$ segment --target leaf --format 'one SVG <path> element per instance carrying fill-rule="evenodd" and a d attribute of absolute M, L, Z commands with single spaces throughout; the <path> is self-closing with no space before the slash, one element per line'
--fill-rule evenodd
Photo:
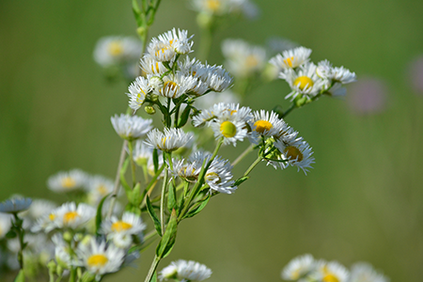
<path fill-rule="evenodd" d="M 25 278 L 24 271 L 25 270 L 21 269 L 15 279 L 14 282 L 25 282 Z"/>
<path fill-rule="evenodd" d="M 96 236 L 99 236 L 99 234 L 98 232 L 101 226 L 102 220 L 102 208 L 104 203 L 107 198 L 111 193 L 110 193 L 103 197 L 98 206 L 95 221 L 95 230 Z"/>
<path fill-rule="evenodd" d="M 156 256 L 161 259 L 166 257 L 171 251 L 175 243 L 176 238 L 177 226 L 177 218 L 176 209 L 172 210 L 171 216 L 163 236 L 161 240 L 156 249 Z"/>
<path fill-rule="evenodd" d="M 171 182 L 169 187 L 168 196 L 168 201 L 167 205 L 170 212 L 171 211 L 175 208 L 176 204 L 176 191 L 174 186 L 172 182 Z"/>
<path fill-rule="evenodd" d="M 159 164 L 158 154 L 158 150 L 155 148 L 153 151 L 153 158 L 154 170 L 155 174 L 157 173 Z"/>
<path fill-rule="evenodd" d="M 178 122 L 178 126 L 176 127 L 180 128 L 184 126 L 186 124 L 189 117 L 190 111 L 191 111 L 191 107 L 192 106 L 188 105 L 187 106 L 181 115 Z"/>
<path fill-rule="evenodd" d="M 150 281 L 153 282 L 157 282 L 157 272 L 155 271 Z"/>
<path fill-rule="evenodd" d="M 146 203 L 148 212 L 150 215 L 154 223 L 155 228 L 157 232 L 160 236 L 162 236 L 161 223 L 155 212 L 153 207 L 151 204 L 149 196 L 147 194 L 146 199 Z"/>
<path fill-rule="evenodd" d="M 244 182 L 249 179 L 249 176 L 245 176 L 243 177 L 242 177 L 236 180 L 234 184 L 234 186 L 238 186 Z"/>
<path fill-rule="evenodd" d="M 189 218 L 194 216 L 200 212 L 208 203 L 211 197 L 211 194 L 209 194 L 206 198 L 196 203 L 196 204 L 201 203 L 198 206 L 188 212 L 184 217 L 185 218 Z"/>

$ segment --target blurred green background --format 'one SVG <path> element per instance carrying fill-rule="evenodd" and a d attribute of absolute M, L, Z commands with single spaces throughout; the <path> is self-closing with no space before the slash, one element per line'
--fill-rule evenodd
<path fill-rule="evenodd" d="M 264 0 L 257 2 L 262 14 L 256 21 L 242 20 L 219 32 L 212 49 L 209 63 L 223 63 L 219 43 L 225 38 L 241 38 L 260 46 L 271 36 L 283 36 L 313 50 L 312 61 L 328 59 L 336 66 L 344 65 L 360 77 L 373 76 L 387 82 L 387 107 L 381 113 L 370 115 L 355 115 L 345 101 L 326 98 L 293 112 L 286 120 L 313 146 L 316 164 L 307 176 L 293 168 L 282 171 L 261 165 L 252 173 L 252 178 L 233 195 L 216 196 L 200 215 L 181 224 L 173 253 L 160 265 L 160 269 L 175 259 L 195 260 L 205 264 L 215 272 L 208 281 L 281 281 L 280 271 L 293 257 L 306 253 L 328 260 L 336 260 L 348 267 L 356 261 L 367 261 L 395 281 L 422 281 L 423 273 L 423 148 L 423 95 L 416 94 L 410 86 L 407 68 L 412 59 L 423 53 L 423 1 L 408 0 L 306 1 L 279 1 Z M 14 192 L 32 197 L 65 200 L 46 189 L 46 179 L 57 171 L 79 168 L 91 173 L 114 177 L 121 144 L 110 123 L 110 116 L 125 111 L 127 104 L 125 83 L 108 84 L 92 57 L 93 48 L 100 37 L 108 35 L 135 35 L 135 22 L 132 15 L 130 1 L 66 1 L 30 1 L 0 0 L 0 200 L 4 200 Z M 187 8 L 187 2 L 179 0 L 163 0 L 150 34 L 154 36 L 173 27 L 188 29 L 197 45 L 200 37 L 195 22 L 195 12 Z M 283 81 L 276 81 L 256 88 L 244 103 L 255 109 L 271 109 L 276 102 L 287 105 L 283 98 L 289 90 Z M 103 281 L 142 281 L 153 257 L 153 248 L 143 253 L 136 268 L 131 267 L 118 274 L 109 277 Z M 225 147 L 222 154 L 235 158 L 232 147 Z M 235 169 L 235 175 L 245 171 L 246 162 Z M 239 153 L 247 144 L 242 144 L 236 147 Z"/>

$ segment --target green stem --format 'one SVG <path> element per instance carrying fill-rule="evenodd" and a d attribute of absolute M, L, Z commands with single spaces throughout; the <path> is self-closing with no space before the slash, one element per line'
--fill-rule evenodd
<path fill-rule="evenodd" d="M 147 276 L 145 280 L 145 282 L 150 282 L 154 273 L 156 270 L 161 259 L 156 255 L 154 258 L 149 270 Z"/>
<path fill-rule="evenodd" d="M 23 255 L 24 245 L 24 231 L 22 227 L 23 220 L 18 217 L 17 213 L 13 213 L 15 220 L 15 230 L 17 233 L 19 241 L 20 247 L 19 251 L 18 252 L 18 260 L 20 267 L 20 269 L 23 269 L 24 267 Z"/>
<path fill-rule="evenodd" d="M 248 176 L 250 172 L 254 169 L 257 164 L 261 162 L 263 158 L 262 156 L 258 156 L 258 157 L 250 166 L 246 171 L 243 176 L 244 177 Z"/>
<path fill-rule="evenodd" d="M 136 181 L 136 166 L 133 157 L 133 141 L 129 141 L 128 144 L 129 154 L 131 166 L 132 182 L 132 187 L 135 187 Z"/>
<path fill-rule="evenodd" d="M 292 103 L 290 107 L 291 108 L 288 108 L 285 112 L 280 115 L 280 118 L 285 118 L 290 112 L 296 108 L 296 107 L 295 103 Z"/>
<path fill-rule="evenodd" d="M 160 217 L 162 233 L 163 235 L 165 231 L 165 226 L 164 217 L 165 209 L 164 202 L 167 185 L 168 172 L 167 171 L 167 166 L 165 165 L 164 179 L 163 182 L 161 194 L 160 205 Z M 164 163 L 166 163 L 165 158 L 165 154 L 167 154 L 163 152 L 163 159 Z"/>
<path fill-rule="evenodd" d="M 107 212 L 107 217 L 110 218 L 113 211 L 113 210 L 116 200 L 119 191 L 120 185 L 120 172 L 121 170 L 125 159 L 126 151 L 125 149 L 128 143 L 128 141 L 126 140 L 124 140 L 122 147 L 118 165 L 116 177 L 115 176 L 114 188 L 111 197 L 111 201 L 108 213 Z"/>
<path fill-rule="evenodd" d="M 251 152 L 252 152 L 254 148 L 254 144 L 252 144 L 245 150 L 244 151 L 244 152 L 239 155 L 231 165 L 234 167 L 236 165 L 246 156 Z"/>

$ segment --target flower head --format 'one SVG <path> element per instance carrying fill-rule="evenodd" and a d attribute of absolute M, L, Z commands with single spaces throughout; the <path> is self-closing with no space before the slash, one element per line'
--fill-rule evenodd
<path fill-rule="evenodd" d="M 151 125 L 152 121 L 151 119 L 144 119 L 140 117 L 121 114 L 120 116 L 116 115 L 111 118 L 111 122 L 115 130 L 119 136 L 125 139 L 131 139 L 129 140 L 137 139 L 143 136 L 152 129 Z"/>
<path fill-rule="evenodd" d="M 309 273 L 313 270 L 315 266 L 315 262 L 313 257 L 309 254 L 306 254 L 301 256 L 297 257 L 292 260 L 286 265 L 282 271 L 282 278 L 286 280 L 297 280 L 303 277 Z"/>
<path fill-rule="evenodd" d="M 380 273 L 377 272 L 370 264 L 361 262 L 362 263 L 357 263 L 352 266 L 351 270 L 350 275 L 347 281 L 350 282 L 390 282 L 389 278 Z"/>
<path fill-rule="evenodd" d="M 151 88 L 146 78 L 140 76 L 139 75 L 134 82 L 132 82 L 128 88 L 129 93 L 127 93 L 128 96 L 130 100 L 129 103 L 130 108 L 134 110 L 135 111 L 139 109 L 144 102 L 147 94 L 151 91 Z"/>
<path fill-rule="evenodd" d="M 188 281 L 188 280 L 193 282 L 196 281 L 202 281 L 210 277 L 212 273 L 212 271 L 204 265 L 194 261 L 179 260 L 175 262 L 171 262 L 171 264 L 163 269 L 159 274 L 160 280 L 166 279 L 166 280 L 170 278 L 175 277 L 175 273 L 176 271 L 176 276 L 179 280 Z"/>
<path fill-rule="evenodd" d="M 47 184 L 50 190 L 57 192 L 67 192 L 76 190 L 81 189 L 86 185 L 88 178 L 87 174 L 81 170 L 77 169 L 74 169 L 67 172 L 63 171 L 59 172 L 56 174 L 48 178 Z"/>
<path fill-rule="evenodd" d="M 12 198 L 0 203 L 0 213 L 17 213 L 28 209 L 32 202 L 32 199 L 28 198 L 22 198 L 16 197 L 18 198 Z"/>
<path fill-rule="evenodd" d="M 157 129 L 154 129 L 148 133 L 147 137 L 146 144 L 157 149 L 167 152 L 173 151 L 187 144 L 189 140 L 193 137 L 193 133 L 185 133 L 182 129 L 176 128 L 165 128 L 163 133 Z"/>
<path fill-rule="evenodd" d="M 138 60 L 142 47 L 141 42 L 136 39 L 131 37 L 115 36 L 102 37 L 99 41 L 98 41 L 94 51 L 94 58 L 96 62 L 100 65 L 104 67 Z"/>
<path fill-rule="evenodd" d="M 96 212 L 94 208 L 86 204 L 81 203 L 77 206 L 74 202 L 69 202 L 64 204 L 56 209 L 52 211 L 52 213 L 48 215 L 48 219 L 52 222 L 52 227 L 50 224 L 48 229 L 55 228 L 67 228 L 76 229 L 80 227 L 94 217 Z"/>

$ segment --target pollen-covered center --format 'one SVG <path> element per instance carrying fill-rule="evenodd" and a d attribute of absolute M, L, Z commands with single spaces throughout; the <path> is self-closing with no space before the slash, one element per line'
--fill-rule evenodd
<path fill-rule="evenodd" d="M 212 10 L 210 11 L 215 12 L 219 10 L 221 6 L 221 4 L 220 0 L 207 0 L 205 4 L 206 4 L 207 9 Z"/>
<path fill-rule="evenodd" d="M 294 57 L 292 56 L 293 57 L 289 57 L 282 61 L 285 63 L 285 64 L 292 68 L 293 66 Z"/>
<path fill-rule="evenodd" d="M 298 162 L 302 161 L 303 157 L 303 155 L 302 153 L 297 147 L 293 146 L 288 146 L 284 149 L 284 153 L 288 156 L 287 157 L 292 160 L 297 160 Z"/>
<path fill-rule="evenodd" d="M 107 194 L 108 191 L 106 187 L 104 186 L 106 185 L 100 184 L 97 188 L 98 194 L 99 192 L 102 196 L 103 195 Z"/>
<path fill-rule="evenodd" d="M 167 81 L 166 83 L 165 81 L 163 88 L 163 92 L 165 96 L 169 97 L 169 94 L 167 93 L 171 93 L 171 95 L 174 99 L 174 97 L 179 88 L 178 84 L 172 81 Z"/>
<path fill-rule="evenodd" d="M 50 215 L 48 216 L 50 221 L 53 221 L 56 217 L 56 215 L 51 213 L 52 214 L 48 214 Z"/>
<path fill-rule="evenodd" d="M 269 131 L 273 126 L 269 121 L 263 120 L 259 120 L 254 123 L 255 127 L 255 131 L 259 132 L 260 133 L 264 133 L 265 131 Z"/>
<path fill-rule="evenodd" d="M 61 180 L 62 187 L 63 186 L 65 188 L 71 188 L 75 187 L 76 183 L 76 182 L 73 178 L 69 177 L 66 177 Z"/>
<path fill-rule="evenodd" d="M 338 276 L 337 278 L 335 275 L 328 273 L 330 274 L 326 274 L 323 278 L 322 281 L 325 282 L 339 282 Z"/>
<path fill-rule="evenodd" d="M 74 221 L 78 216 L 79 218 L 79 214 L 75 211 L 72 211 L 65 213 L 63 219 L 64 223 L 68 223 Z"/>
<path fill-rule="evenodd" d="M 118 56 L 122 54 L 123 52 L 123 48 L 122 44 L 118 41 L 114 41 L 109 44 L 108 49 L 109 54 L 111 54 L 113 56 Z"/>
<path fill-rule="evenodd" d="M 224 121 L 220 126 L 220 130 L 223 136 L 227 138 L 230 138 L 235 136 L 237 131 L 236 128 L 236 127 L 232 122 L 228 121 Z"/>
<path fill-rule="evenodd" d="M 246 66 L 250 68 L 253 68 L 257 66 L 259 62 L 256 56 L 252 55 L 248 55 L 250 56 L 247 56 L 246 61 Z"/>
<path fill-rule="evenodd" d="M 126 222 L 122 221 L 116 221 L 118 222 L 114 222 L 111 227 L 111 230 L 115 232 L 120 232 L 128 230 L 133 227 L 132 226 L 132 225 Z"/>
<path fill-rule="evenodd" d="M 221 179 L 219 175 L 215 172 L 210 172 L 206 174 L 205 179 L 208 181 L 216 183 L 220 183 Z"/>
<path fill-rule="evenodd" d="M 309 88 L 313 86 L 314 84 L 313 80 L 310 78 L 306 76 L 298 76 L 294 81 L 294 85 L 296 85 L 300 90 L 304 90 L 306 87 Z"/>
<path fill-rule="evenodd" d="M 92 255 L 88 258 L 87 263 L 89 267 L 102 267 L 108 262 L 108 258 L 105 255 L 101 254 L 96 254 Z"/>

